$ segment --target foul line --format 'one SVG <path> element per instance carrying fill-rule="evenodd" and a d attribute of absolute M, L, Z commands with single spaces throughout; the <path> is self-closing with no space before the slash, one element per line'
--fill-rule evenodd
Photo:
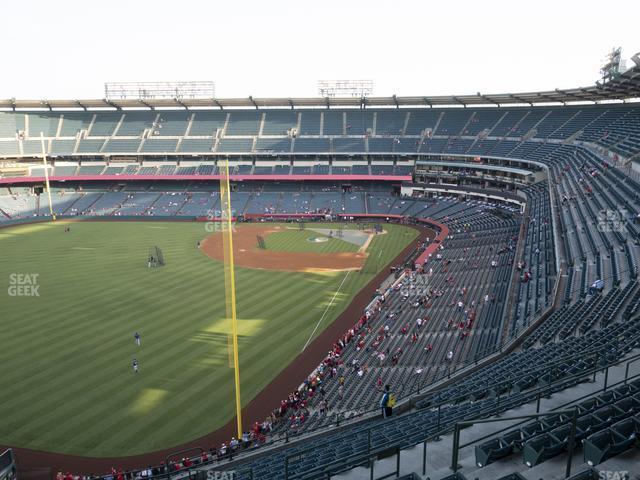
<path fill-rule="evenodd" d="M 348 270 L 344 278 L 336 291 L 333 296 L 331 300 L 320 319 L 317 323 L 315 327 L 307 341 L 301 351 L 301 353 L 306 349 L 312 338 L 326 314 L 328 310 L 332 305 L 339 292 L 347 278 L 351 272 L 351 270 Z"/>

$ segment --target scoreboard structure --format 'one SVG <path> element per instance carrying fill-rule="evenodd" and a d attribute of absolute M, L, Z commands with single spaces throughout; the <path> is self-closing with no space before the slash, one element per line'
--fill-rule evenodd
<path fill-rule="evenodd" d="M 110 100 L 128 100 L 126 99 L 139 100 L 172 99 L 196 99 L 207 98 L 211 99 L 215 98 L 215 83 L 212 81 L 177 81 L 175 82 L 167 81 L 165 82 L 111 82 L 105 83 L 105 99 Z"/>

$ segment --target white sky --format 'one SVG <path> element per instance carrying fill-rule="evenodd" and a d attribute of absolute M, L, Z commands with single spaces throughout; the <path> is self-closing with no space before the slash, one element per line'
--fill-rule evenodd
<path fill-rule="evenodd" d="M 517 92 L 592 85 L 597 80 L 600 63 L 612 46 L 622 46 L 625 59 L 640 50 L 640 1 L 634 0 L 542 0 L 530 1 L 374 0 L 272 1 L 120 0 L 96 1 L 86 0 L 8 0 L 1 3 L 2 26 L 0 30 L 0 98 L 36 99 L 103 98 L 105 81 L 215 80 L 218 97 L 278 97 L 317 96 L 317 79 L 374 79 L 374 95 L 427 95 Z"/>

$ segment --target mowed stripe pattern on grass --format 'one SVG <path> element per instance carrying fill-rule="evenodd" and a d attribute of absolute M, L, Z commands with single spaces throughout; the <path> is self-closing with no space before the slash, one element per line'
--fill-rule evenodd
<path fill-rule="evenodd" d="M 71 224 L 71 233 L 64 233 L 64 224 L 45 224 L 0 230 L 0 248 L 4 253 L 0 262 L 0 281 L 7 287 L 0 293 L 1 317 L 0 361 L 3 366 L 3 387 L 0 391 L 0 444 L 92 456 L 132 455 L 169 447 L 203 435 L 222 426 L 234 416 L 232 371 L 228 365 L 227 333 L 229 329 L 224 316 L 224 290 L 221 264 L 205 257 L 195 246 L 207 233 L 201 223 L 109 223 L 87 222 Z M 243 404 L 247 403 L 298 354 L 344 276 L 237 269 L 237 283 Z M 374 272 L 350 275 L 316 336 L 347 306 L 350 299 L 372 278 Z M 416 236 L 414 231 L 397 227 L 391 234 L 375 237 L 369 251 L 383 251 L 382 265 Z M 10 297 L 7 290 L 11 273 L 38 273 L 39 297 Z M 168 265 L 155 270 L 146 267 L 149 246 L 162 247 Z M 134 355 L 140 362 L 140 373 L 135 376 L 130 365 Z M 133 332 L 142 333 L 142 348 L 134 346 Z"/>
<path fill-rule="evenodd" d="M 295 252 L 303 252 L 326 253 L 350 252 L 354 253 L 358 251 L 359 246 L 336 237 L 332 237 L 308 230 L 286 229 L 268 234 L 265 238 L 266 250 L 273 250 Z M 312 238 L 325 238 L 326 242 L 311 242 Z"/>

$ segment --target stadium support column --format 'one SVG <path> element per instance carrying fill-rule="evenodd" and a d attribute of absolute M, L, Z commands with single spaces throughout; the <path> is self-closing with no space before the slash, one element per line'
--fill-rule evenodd
<path fill-rule="evenodd" d="M 238 439 L 242 438 L 243 431 L 242 426 L 241 407 L 240 380 L 238 346 L 238 338 L 236 308 L 235 275 L 234 270 L 233 233 L 232 211 L 231 207 L 229 177 L 229 165 L 227 159 L 224 166 L 224 174 L 220 181 L 222 226 L 224 257 L 224 266 L 226 307 L 227 317 L 231 319 L 232 333 L 232 342 L 236 405 L 237 431 Z"/>
<path fill-rule="evenodd" d="M 53 212 L 52 206 L 52 202 L 50 188 L 48 171 L 47 164 L 45 143 L 44 139 L 43 132 L 40 132 L 41 145 L 42 157 L 44 166 L 45 184 L 48 197 L 50 214 L 52 218 L 52 222 L 53 221 L 57 220 Z"/>

